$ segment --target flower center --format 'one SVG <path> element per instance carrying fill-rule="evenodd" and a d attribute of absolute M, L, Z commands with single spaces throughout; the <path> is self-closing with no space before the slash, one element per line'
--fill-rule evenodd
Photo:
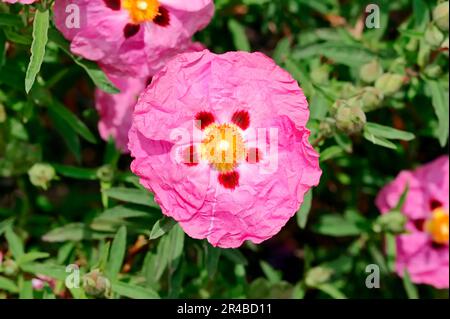
<path fill-rule="evenodd" d="M 139 24 L 145 22 L 149 22 L 155 20 L 159 16 L 159 12 L 160 4 L 158 0 L 124 0 L 122 4 L 124 9 L 129 10 L 130 17 L 134 24 Z"/>
<path fill-rule="evenodd" d="M 214 123 L 205 128 L 203 140 L 200 147 L 202 159 L 208 161 L 215 169 L 221 173 L 232 172 L 237 167 L 240 162 L 246 160 L 247 152 L 240 128 L 234 124 L 218 124 Z"/>
<path fill-rule="evenodd" d="M 449 240 L 449 214 L 445 211 L 443 207 L 438 207 L 432 211 L 432 216 L 425 224 L 425 229 L 430 235 L 435 243 L 440 244 L 448 244 Z"/>

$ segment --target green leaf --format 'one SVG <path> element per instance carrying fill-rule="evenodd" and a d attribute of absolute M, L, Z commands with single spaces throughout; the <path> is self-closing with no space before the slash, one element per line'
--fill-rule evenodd
<path fill-rule="evenodd" d="M 139 286 L 130 283 L 126 283 L 115 280 L 112 280 L 111 285 L 112 291 L 116 293 L 121 296 L 130 298 L 135 299 L 158 299 L 160 298 L 157 292 L 152 289 Z"/>
<path fill-rule="evenodd" d="M 111 188 L 104 191 L 104 193 L 109 197 L 121 201 L 148 206 L 150 207 L 159 208 L 159 206 L 154 202 L 153 195 L 147 191 L 138 189 L 128 188 Z"/>
<path fill-rule="evenodd" d="M 374 123 L 368 122 L 365 127 L 365 131 L 369 134 L 379 137 L 387 139 L 401 140 L 406 141 L 410 141 L 414 139 L 415 135 L 412 133 L 396 129 L 391 127 L 378 124 Z"/>
<path fill-rule="evenodd" d="M 335 299 L 347 299 L 347 297 L 337 288 L 331 284 L 322 284 L 317 286 L 316 287 L 316 288 L 330 296 Z"/>
<path fill-rule="evenodd" d="M 48 253 L 44 252 L 30 252 L 21 256 L 17 261 L 17 263 L 19 266 L 23 264 L 29 263 L 34 261 L 40 259 L 48 258 L 50 256 Z"/>
<path fill-rule="evenodd" d="M 303 202 L 298 212 L 297 213 L 297 223 L 300 228 L 303 229 L 307 226 L 306 225 L 311 208 L 312 204 L 312 190 L 310 190 L 304 195 Z"/>
<path fill-rule="evenodd" d="M 31 273 L 35 275 L 42 275 L 50 277 L 58 280 L 65 281 L 68 274 L 64 266 L 49 264 L 28 263 L 21 266 L 22 270 L 28 273 Z"/>
<path fill-rule="evenodd" d="M 82 137 L 89 142 L 96 144 L 97 140 L 87 126 L 64 105 L 54 99 L 48 106 L 49 110 L 53 111 L 55 116 L 57 116 L 80 135 Z"/>
<path fill-rule="evenodd" d="M 344 154 L 344 151 L 340 146 L 334 145 L 327 148 L 320 152 L 320 161 L 323 162 L 340 156 Z"/>
<path fill-rule="evenodd" d="M 235 249 L 224 249 L 226 250 L 222 250 L 222 253 L 224 257 L 225 257 L 234 263 L 238 265 L 242 265 L 244 266 L 248 265 L 248 262 L 246 258 L 239 250 Z"/>
<path fill-rule="evenodd" d="M 395 144 L 384 138 L 376 136 L 372 134 L 365 130 L 363 134 L 364 138 L 369 141 L 376 145 L 382 146 L 391 149 L 397 149 L 397 147 Z"/>
<path fill-rule="evenodd" d="M 19 289 L 15 283 L 15 282 L 7 278 L 0 276 L 0 291 L 3 290 L 12 293 L 18 293 Z"/>
<path fill-rule="evenodd" d="M 388 268 L 390 272 L 394 272 L 395 268 L 395 263 L 397 251 L 396 253 L 396 240 L 394 235 L 392 234 L 386 233 L 385 235 L 386 249 L 386 259 Z"/>
<path fill-rule="evenodd" d="M 12 227 L 14 221 L 14 217 L 11 217 L 1 222 L 0 223 L 0 236 L 8 229 Z"/>
<path fill-rule="evenodd" d="M 272 57 L 277 63 L 277 64 L 281 65 L 286 60 L 290 53 L 290 51 L 291 39 L 288 37 L 286 37 L 281 40 L 278 43 L 275 49 Z"/>
<path fill-rule="evenodd" d="M 42 238 L 43 241 L 50 242 L 80 241 L 86 239 L 102 239 L 108 237 L 108 234 L 96 232 L 90 229 L 82 223 L 71 223 L 62 227 L 56 228 L 45 234 Z"/>
<path fill-rule="evenodd" d="M 22 240 L 15 234 L 11 227 L 8 227 L 5 232 L 5 236 L 8 243 L 9 249 L 11 252 L 13 256 L 16 261 L 20 259 L 24 254 L 24 248 Z"/>
<path fill-rule="evenodd" d="M 264 261 L 260 261 L 260 265 L 263 272 L 270 283 L 274 284 L 280 282 L 282 279 L 282 274 L 281 272 L 274 269 L 271 265 Z"/>
<path fill-rule="evenodd" d="M 126 238 L 127 234 L 126 227 L 122 226 L 117 233 L 113 240 L 108 261 L 106 268 L 105 274 L 107 275 L 110 280 L 115 279 L 120 272 L 124 259 L 126 252 Z"/>
<path fill-rule="evenodd" d="M 55 112 L 50 108 L 48 113 L 56 129 L 63 139 L 67 146 L 69 150 L 75 157 L 78 163 L 81 162 L 81 145 L 79 137 L 74 129 L 69 125 L 68 125 L 66 120 L 62 118 Z"/>
<path fill-rule="evenodd" d="M 206 248 L 206 252 L 205 256 L 206 260 L 206 267 L 208 274 L 208 276 L 211 280 L 215 275 L 217 271 L 218 265 L 222 250 L 219 248 L 214 247 L 210 244 L 206 242 L 205 244 Z"/>
<path fill-rule="evenodd" d="M 19 16 L 5 13 L 0 13 L 0 26 L 5 27 L 3 26 L 19 27 L 23 27 L 23 23 Z"/>
<path fill-rule="evenodd" d="M 234 19 L 230 19 L 229 21 L 228 19 L 228 27 L 232 35 L 233 41 L 235 46 L 237 50 L 250 52 L 251 48 L 250 44 L 246 35 L 245 28 L 239 22 Z"/>
<path fill-rule="evenodd" d="M 36 77 L 40 70 L 45 54 L 45 50 L 48 39 L 49 17 L 49 10 L 43 11 L 37 10 L 34 18 L 33 27 L 33 40 L 31 48 L 31 56 L 30 60 L 26 74 L 25 81 L 25 89 L 28 94 L 35 81 Z"/>
<path fill-rule="evenodd" d="M 150 241 L 158 238 L 162 236 L 168 232 L 176 225 L 176 221 L 174 219 L 166 217 L 163 217 L 155 223 L 151 231 L 150 237 Z"/>
<path fill-rule="evenodd" d="M 428 90 L 428 94 L 431 98 L 435 113 L 438 119 L 438 123 L 437 136 L 441 146 L 444 147 L 447 143 L 449 135 L 449 92 L 445 89 L 443 85 L 436 81 L 426 81 L 426 86 Z"/>
<path fill-rule="evenodd" d="M 82 67 L 87 73 L 98 88 L 107 93 L 113 94 L 121 92 L 115 87 L 105 74 L 95 62 L 85 60 L 78 57 L 74 55 L 70 52 L 70 45 L 58 31 L 54 29 L 49 29 L 49 39 L 57 45 L 68 55 L 73 59 L 75 63 Z"/>
<path fill-rule="evenodd" d="M 66 177 L 83 180 L 94 180 L 98 179 L 97 176 L 97 169 L 83 168 L 79 167 L 62 165 L 58 164 L 52 164 L 58 174 Z"/>
<path fill-rule="evenodd" d="M 294 79 L 298 81 L 300 85 L 305 91 L 308 96 L 308 94 L 312 95 L 315 91 L 311 81 L 310 80 L 307 74 L 308 74 L 301 66 L 289 58 L 285 60 L 285 66 L 286 70 L 290 72 Z"/>
<path fill-rule="evenodd" d="M 404 288 L 409 299 L 419 299 L 419 296 L 417 288 L 412 282 L 408 271 L 405 267 L 403 275 L 403 282 Z"/>
<path fill-rule="evenodd" d="M 320 234 L 325 235 L 337 237 L 350 236 L 356 236 L 361 234 L 362 230 L 353 222 L 346 219 L 339 215 L 323 215 L 319 220 L 313 227 L 314 231 Z"/>
<path fill-rule="evenodd" d="M 413 0 L 413 11 L 414 21 L 415 27 L 417 30 L 424 31 L 426 27 L 430 20 L 430 12 L 428 6 L 425 1 L 421 0 Z"/>
<path fill-rule="evenodd" d="M 34 298 L 33 293 L 33 289 L 31 280 L 26 280 L 21 277 L 21 278 L 19 281 L 19 299 L 32 299 Z"/>

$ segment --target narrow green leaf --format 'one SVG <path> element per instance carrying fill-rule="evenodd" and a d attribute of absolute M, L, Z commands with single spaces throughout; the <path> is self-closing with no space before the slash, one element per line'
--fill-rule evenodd
<path fill-rule="evenodd" d="M 48 258 L 50 256 L 48 253 L 44 252 L 30 252 L 21 256 L 17 261 L 17 262 L 19 266 L 23 264 L 29 263 L 34 261 L 40 259 Z"/>
<path fill-rule="evenodd" d="M 344 154 L 344 151 L 340 146 L 334 145 L 327 148 L 320 152 L 320 161 L 323 162 L 340 156 Z"/>
<path fill-rule="evenodd" d="M 219 261 L 221 254 L 221 249 L 219 248 L 214 247 L 210 244 L 206 242 L 206 251 L 205 255 L 206 261 L 206 267 L 208 274 L 208 276 L 211 280 L 215 275 L 217 271 Z"/>
<path fill-rule="evenodd" d="M 40 70 L 45 54 L 45 50 L 48 39 L 49 17 L 49 10 L 43 11 L 37 10 L 34 18 L 33 27 L 33 40 L 31 48 L 31 56 L 30 60 L 26 74 L 25 81 L 25 89 L 28 94 L 35 81 L 36 77 Z"/>
<path fill-rule="evenodd" d="M 58 164 L 52 164 L 58 174 L 66 177 L 83 180 L 94 180 L 98 179 L 97 174 L 97 169 L 84 168 L 80 167 L 62 165 Z"/>
<path fill-rule="evenodd" d="M 0 291 L 3 290 L 12 293 L 18 293 L 19 289 L 15 283 L 15 282 L 7 278 L 0 276 Z"/>
<path fill-rule="evenodd" d="M 320 286 L 319 284 L 316 288 L 332 297 L 332 298 L 337 299 L 347 299 L 347 297 L 337 288 L 331 284 L 321 284 Z"/>
<path fill-rule="evenodd" d="M 138 204 L 156 208 L 160 207 L 154 202 L 153 195 L 147 191 L 138 189 L 128 188 L 111 188 L 104 191 L 105 194 L 109 197 L 118 200 L 130 203 Z"/>
<path fill-rule="evenodd" d="M 396 253 L 396 240 L 394 235 L 392 234 L 386 233 L 385 235 L 386 249 L 386 259 L 388 268 L 390 272 L 394 272 L 395 268 L 395 263 L 397 251 Z"/>
<path fill-rule="evenodd" d="M 282 279 L 282 274 L 281 272 L 274 269 L 271 265 L 264 261 L 260 261 L 260 265 L 263 272 L 270 283 L 274 284 L 280 282 Z"/>
<path fill-rule="evenodd" d="M 21 279 L 19 282 L 19 298 L 22 299 L 32 299 L 34 298 L 33 293 L 33 289 L 31 280 L 26 280 L 21 277 Z"/>
<path fill-rule="evenodd" d="M 120 271 L 123 263 L 126 252 L 126 238 L 127 234 L 126 227 L 122 226 L 117 233 L 113 240 L 108 261 L 105 272 L 110 280 L 115 279 Z"/>
<path fill-rule="evenodd" d="M 304 195 L 303 202 L 298 212 L 297 213 L 297 223 L 301 229 L 304 229 L 306 226 L 310 210 L 311 210 L 313 194 L 312 195 L 312 190 L 310 190 Z"/>
<path fill-rule="evenodd" d="M 57 265 L 49 264 L 33 263 L 27 263 L 29 264 L 24 264 L 21 268 L 24 272 L 31 273 L 35 275 L 42 275 L 50 277 L 58 280 L 65 281 L 66 277 L 69 273 L 67 273 L 65 268 L 66 267 Z"/>
<path fill-rule="evenodd" d="M 22 240 L 15 234 L 11 227 L 8 227 L 5 232 L 5 236 L 8 243 L 9 249 L 11 252 L 15 260 L 19 260 L 24 254 L 24 248 Z"/>
<path fill-rule="evenodd" d="M 111 285 L 112 291 L 116 293 L 121 296 L 130 298 L 135 299 L 158 299 L 160 298 L 157 292 L 152 289 L 139 286 L 130 283 L 126 283 L 115 280 L 112 280 Z"/>
<path fill-rule="evenodd" d="M 233 41 L 235 46 L 237 50 L 250 52 L 251 48 L 250 44 L 246 35 L 245 28 L 239 22 L 234 19 L 230 19 L 228 22 L 228 27 L 232 35 Z"/>
<path fill-rule="evenodd" d="M 427 24 L 429 23 L 430 19 L 430 12 L 428 6 L 424 0 L 413 0 L 413 11 L 414 21 L 415 27 L 417 30 L 424 31 Z"/>
<path fill-rule="evenodd" d="M 360 235 L 362 231 L 355 223 L 346 219 L 339 215 L 324 215 L 319 219 L 317 223 L 314 224 L 313 228 L 315 232 L 324 235 L 332 236 L 336 237 L 355 236 Z"/>
<path fill-rule="evenodd" d="M 397 147 L 395 144 L 384 138 L 376 136 L 372 134 L 367 131 L 364 131 L 363 135 L 365 139 L 371 142 L 376 145 L 382 146 L 391 149 L 397 149 Z"/>
<path fill-rule="evenodd" d="M 439 141 L 441 146 L 444 147 L 447 143 L 449 135 L 449 92 L 445 89 L 443 85 L 436 81 L 427 81 L 426 84 L 428 90 L 428 94 L 431 98 L 435 113 L 438 119 L 437 137 Z"/>
<path fill-rule="evenodd" d="M 105 233 L 96 232 L 88 228 L 85 224 L 81 223 L 71 223 L 64 226 L 54 229 L 47 233 L 42 237 L 42 240 L 48 242 L 55 242 L 76 241 L 80 241 L 86 239 L 90 240 L 97 239 L 102 239 L 108 237 L 109 235 Z"/>
<path fill-rule="evenodd" d="M 248 265 L 248 262 L 246 258 L 239 250 L 235 249 L 226 249 L 222 251 L 223 256 L 225 257 L 234 263 L 238 265 L 242 265 L 244 266 Z"/>
<path fill-rule="evenodd" d="M 404 288 L 409 299 L 419 299 L 419 296 L 417 288 L 412 282 L 408 271 L 405 267 L 403 275 L 403 282 Z"/>
<path fill-rule="evenodd" d="M 22 21 L 18 15 L 14 15 L 5 13 L 0 13 L 0 26 L 22 27 L 23 26 L 23 22 Z"/>
<path fill-rule="evenodd" d="M 281 40 L 278 43 L 274 51 L 273 55 L 273 59 L 280 65 L 286 60 L 290 53 L 291 38 L 287 37 L 286 37 Z"/>
<path fill-rule="evenodd" d="M 63 139 L 69 150 L 75 157 L 78 163 L 81 162 L 81 146 L 80 139 L 76 131 L 71 127 L 73 126 L 68 125 L 66 120 L 61 117 L 55 112 L 51 108 L 47 111 L 57 131 Z"/>
<path fill-rule="evenodd" d="M 393 139 L 397 140 L 410 141 L 414 139 L 415 135 L 412 133 L 396 129 L 391 127 L 369 122 L 367 124 L 366 122 L 365 130 L 370 134 L 387 139 Z"/>
<path fill-rule="evenodd" d="M 163 217 L 163 218 L 157 221 L 154 225 L 151 231 L 150 237 L 150 241 L 158 238 L 162 236 L 168 232 L 176 225 L 176 221 L 174 219 L 166 217 Z"/>

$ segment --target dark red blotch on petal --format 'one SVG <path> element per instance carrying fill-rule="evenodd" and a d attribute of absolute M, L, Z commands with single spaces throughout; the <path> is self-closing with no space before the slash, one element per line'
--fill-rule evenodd
<path fill-rule="evenodd" d="M 169 25 L 170 23 L 170 15 L 168 10 L 164 7 L 160 6 L 159 9 L 159 13 L 153 21 L 156 24 L 160 26 L 165 27 Z"/>
<path fill-rule="evenodd" d="M 418 231 L 424 231 L 425 225 L 426 220 L 424 219 L 416 219 L 412 221 L 414 222 L 413 223 L 415 227 Z"/>
<path fill-rule="evenodd" d="M 250 125 L 250 116 L 248 112 L 246 111 L 238 111 L 234 113 L 231 120 L 232 122 L 243 130 L 246 130 Z"/>
<path fill-rule="evenodd" d="M 443 204 L 438 200 L 434 199 L 430 201 L 430 210 L 432 211 L 443 206 Z"/>
<path fill-rule="evenodd" d="M 219 182 L 224 188 L 233 190 L 234 189 L 239 185 L 239 173 L 235 171 L 231 172 L 223 173 L 221 173 L 218 178 Z"/>
<path fill-rule="evenodd" d="M 121 0 L 104 0 L 105 5 L 112 10 L 117 11 L 121 9 Z"/>
<path fill-rule="evenodd" d="M 194 146 L 195 145 L 192 145 L 183 150 L 183 155 L 182 153 L 183 159 L 183 163 L 188 166 L 196 166 L 198 163 L 198 155 Z"/>
<path fill-rule="evenodd" d="M 195 118 L 198 129 L 199 127 L 202 131 L 203 130 L 208 126 L 214 123 L 215 122 L 215 118 L 213 114 L 209 112 L 202 111 L 197 114 Z"/>
<path fill-rule="evenodd" d="M 127 39 L 135 35 L 139 32 L 140 28 L 140 25 L 134 24 L 127 24 L 124 29 L 124 37 Z"/>
<path fill-rule="evenodd" d="M 262 155 L 261 151 L 257 148 L 250 148 L 247 152 L 246 160 L 248 163 L 253 164 L 260 162 L 261 158 L 262 160 Z"/>

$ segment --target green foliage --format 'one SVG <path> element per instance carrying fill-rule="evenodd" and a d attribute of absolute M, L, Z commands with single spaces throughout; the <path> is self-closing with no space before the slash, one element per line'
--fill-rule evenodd
<path fill-rule="evenodd" d="M 51 1 L 42 1 L 30 6 L 0 4 L 0 298 L 284 298 L 434 298 L 449 294 L 423 285 L 416 286 L 407 272 L 400 277 L 395 273 L 396 235 L 404 231 L 404 216 L 401 211 L 407 191 L 392 212 L 381 216 L 373 202 L 380 189 L 403 169 L 410 169 L 447 153 L 449 131 L 448 32 L 445 28 L 445 10 L 437 9 L 438 1 L 410 0 L 380 1 L 380 29 L 370 29 L 363 26 L 367 1 L 251 0 L 215 0 L 216 12 L 212 23 L 195 37 L 213 51 L 219 53 L 235 50 L 260 51 L 270 56 L 299 82 L 310 104 L 310 141 L 319 154 L 323 173 L 320 186 L 306 193 L 296 216 L 270 241 L 257 245 L 246 242 L 240 249 L 221 249 L 187 236 L 173 219 L 166 217 L 153 197 L 130 172 L 130 157 L 117 152 L 113 141 L 103 143 L 97 133 L 98 116 L 93 107 L 93 91 L 96 87 L 111 94 L 119 92 L 96 63 L 82 59 L 70 53 L 70 44 L 55 28 L 51 15 Z M 364 284 L 368 264 L 379 264 L 382 276 L 381 289 L 367 289 Z M 79 268 L 79 287 L 66 287 L 66 281 L 72 274 L 69 265 Z M 41 180 L 35 165 L 47 168 L 48 180 Z M 44 289 L 33 289 L 32 278 L 43 279 Z"/>

